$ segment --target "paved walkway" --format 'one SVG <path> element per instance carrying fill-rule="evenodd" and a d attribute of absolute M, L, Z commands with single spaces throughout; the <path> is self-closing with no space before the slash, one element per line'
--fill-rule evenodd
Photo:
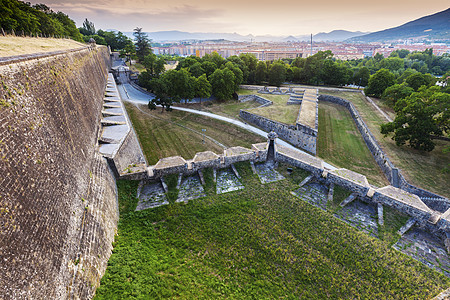
<path fill-rule="evenodd" d="M 264 137 L 267 138 L 267 132 L 243 122 L 237 120 L 222 116 L 211 113 L 187 108 L 177 107 L 172 106 L 173 109 L 201 115 L 205 116 L 226 122 L 237 126 Z M 153 96 L 147 93 L 145 93 L 135 88 L 129 83 L 125 83 L 118 85 L 119 92 L 123 100 L 128 102 L 147 105 L 149 101 Z M 276 143 L 283 146 L 303 152 L 297 148 L 286 142 L 278 138 Z M 337 168 L 325 162 L 324 163 L 324 167 L 332 170 Z M 127 79 L 124 74 L 120 79 L 122 82 L 126 82 Z M 307 154 L 306 152 L 303 153 Z"/>

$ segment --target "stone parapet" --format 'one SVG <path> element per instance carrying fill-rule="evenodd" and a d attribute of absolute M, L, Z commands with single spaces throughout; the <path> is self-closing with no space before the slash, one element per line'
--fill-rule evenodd
<path fill-rule="evenodd" d="M 240 117 L 250 123 L 255 125 L 268 132 L 272 131 L 276 132 L 281 139 L 290 143 L 295 146 L 314 154 L 316 153 L 316 149 L 317 131 L 308 127 L 297 124 L 298 125 L 290 125 L 275 121 L 249 112 L 244 110 L 240 110 Z"/>
<path fill-rule="evenodd" d="M 330 170 L 327 175 L 327 180 L 331 183 L 342 186 L 352 192 L 357 193 L 361 197 L 365 197 L 368 192 L 370 187 L 368 182 L 366 176 L 360 174 L 346 169 L 338 169 L 334 170 Z"/>
<path fill-rule="evenodd" d="M 428 206 L 424 204 L 418 196 L 407 192 L 398 188 L 391 186 L 387 186 L 376 190 L 373 196 L 374 201 L 394 208 L 397 210 L 413 217 L 420 223 L 424 223 L 428 221 L 433 213 L 433 212 Z"/>

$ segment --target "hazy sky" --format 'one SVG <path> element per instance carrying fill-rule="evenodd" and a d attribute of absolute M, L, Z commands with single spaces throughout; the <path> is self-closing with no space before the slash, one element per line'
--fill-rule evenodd
<path fill-rule="evenodd" d="M 169 0 L 61 0 L 31 0 L 32 3 L 44 3 L 56 11 L 61 11 L 67 14 L 76 21 L 78 27 L 82 26 L 82 22 L 86 18 L 94 22 L 97 29 L 116 29 L 122 31 L 131 31 L 136 27 L 141 27 L 148 32 L 166 30 L 176 30 L 194 32 L 233 32 L 258 35 L 268 34 L 277 35 L 297 35 L 313 33 L 326 32 L 336 29 L 341 29 L 353 31 L 376 31 L 397 26 L 409 21 L 447 9 L 450 5 L 448 0 L 434 0 L 430 1 L 416 0 L 383 0 L 367 1 L 345 0 L 319 0 L 315 1 L 289 0 Z"/>

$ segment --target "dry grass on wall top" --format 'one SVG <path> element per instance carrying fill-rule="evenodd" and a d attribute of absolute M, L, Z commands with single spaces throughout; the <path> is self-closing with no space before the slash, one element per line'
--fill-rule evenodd
<path fill-rule="evenodd" d="M 0 36 L 0 57 L 4 57 L 37 53 L 46 52 L 50 52 L 63 50 L 74 49 L 86 46 L 87 45 L 68 39 L 37 38 L 23 37 L 11 37 L 13 36 L 4 37 Z"/>
<path fill-rule="evenodd" d="M 152 111 L 148 109 L 145 105 L 140 105 L 139 108 L 132 104 L 126 102 L 126 107 L 143 149 L 145 155 L 149 164 L 155 164 L 159 159 L 171 156 L 180 155 L 186 159 L 192 159 L 197 152 L 208 151 L 212 151 L 218 154 L 223 153 L 224 148 L 206 137 L 202 143 L 203 138 L 202 129 L 206 129 L 205 135 L 226 147 L 242 146 L 250 149 L 252 144 L 257 143 L 264 142 L 266 139 L 240 128 L 218 120 L 212 119 L 202 116 L 179 111 L 166 112 L 162 113 L 160 109 Z"/>
<path fill-rule="evenodd" d="M 444 168 L 450 164 L 450 153 L 443 153 L 444 148 L 450 146 L 450 142 L 436 140 L 436 148 L 430 152 L 415 150 L 407 146 L 397 146 L 390 136 L 384 137 L 380 132 L 380 125 L 387 122 L 382 116 L 360 93 L 344 92 L 336 92 L 321 90 L 318 93 L 330 95 L 346 99 L 352 102 L 386 154 L 396 167 L 400 168 L 404 176 L 410 183 L 419 187 L 436 193 L 446 197 L 450 197 L 450 172 L 444 172 Z"/>

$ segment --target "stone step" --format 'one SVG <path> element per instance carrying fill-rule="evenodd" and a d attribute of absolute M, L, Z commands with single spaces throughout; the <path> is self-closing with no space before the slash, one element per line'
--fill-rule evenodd
<path fill-rule="evenodd" d="M 164 189 L 165 193 L 168 193 L 168 187 L 164 179 L 164 177 L 162 177 L 160 178 L 163 189 Z"/>
<path fill-rule="evenodd" d="M 329 189 L 327 198 L 327 202 L 332 202 L 333 200 L 334 189 L 334 185 L 335 184 L 331 183 Z"/>
<path fill-rule="evenodd" d="M 403 236 L 416 222 L 417 221 L 413 218 L 410 218 L 403 227 L 402 227 L 396 232 L 401 236 Z"/>
<path fill-rule="evenodd" d="M 441 217 L 441 213 L 437 212 L 433 212 L 428 220 L 428 222 L 432 224 L 436 224 L 440 219 Z"/>
<path fill-rule="evenodd" d="M 302 187 L 303 186 L 312 180 L 314 176 L 312 174 L 310 175 L 303 180 L 299 185 L 299 187 Z"/>
<path fill-rule="evenodd" d="M 201 184 L 204 186 L 206 185 L 202 171 L 203 170 L 198 170 L 198 174 L 200 179 Z"/>
<path fill-rule="evenodd" d="M 345 206 L 350 203 L 356 199 L 358 195 L 355 193 L 353 193 L 344 200 L 340 203 L 341 208 L 342 207 L 346 207 Z"/>
<path fill-rule="evenodd" d="M 378 220 L 378 224 L 381 226 L 385 225 L 384 224 L 383 207 L 384 206 L 380 203 L 378 203 L 377 206 Z"/>
<path fill-rule="evenodd" d="M 181 185 L 183 174 L 181 173 L 179 173 L 177 184 L 177 187 L 175 187 L 179 190 Z"/>
<path fill-rule="evenodd" d="M 121 106 L 119 102 L 107 102 L 109 103 L 104 103 L 103 106 L 105 108 L 121 108 Z"/>
<path fill-rule="evenodd" d="M 231 164 L 231 167 L 233 172 L 237 178 L 241 179 L 241 177 L 237 171 L 237 170 L 234 165 L 235 164 Z"/>

